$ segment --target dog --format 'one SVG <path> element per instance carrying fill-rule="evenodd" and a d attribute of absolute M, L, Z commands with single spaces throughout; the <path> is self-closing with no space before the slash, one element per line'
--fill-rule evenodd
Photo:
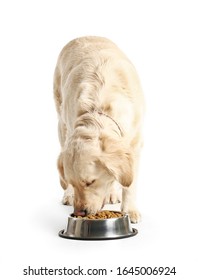
<path fill-rule="evenodd" d="M 94 214 L 103 208 L 106 203 L 117 203 L 121 201 L 121 211 L 128 213 L 131 221 L 135 223 L 139 221 L 141 217 L 136 205 L 135 199 L 138 164 L 142 145 L 142 127 L 145 107 L 142 89 L 135 67 L 121 50 L 111 40 L 101 37 L 90 36 L 74 39 L 64 47 L 59 55 L 54 75 L 54 96 L 58 118 L 58 128 L 61 150 L 58 160 L 58 167 L 61 185 L 65 191 L 63 203 L 74 206 L 74 214 L 84 216 L 90 213 Z M 122 194 L 116 191 L 115 185 L 117 181 L 122 187 Z"/>

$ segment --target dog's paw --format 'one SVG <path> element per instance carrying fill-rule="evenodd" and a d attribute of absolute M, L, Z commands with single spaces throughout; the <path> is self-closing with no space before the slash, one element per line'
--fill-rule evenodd
<path fill-rule="evenodd" d="M 130 211 L 126 212 L 129 214 L 130 221 L 133 223 L 137 223 L 141 221 L 141 215 L 139 211 L 135 209 L 135 210 Z"/>
<path fill-rule="evenodd" d="M 112 186 L 108 194 L 106 195 L 105 204 L 113 204 L 120 203 L 121 201 L 122 194 L 121 190 L 122 191 L 120 187 L 115 184 L 113 185 Z"/>
<path fill-rule="evenodd" d="M 73 199 L 74 201 L 73 196 L 64 195 L 62 199 L 62 204 L 67 205 L 68 205 L 72 206 L 73 204 Z"/>
<path fill-rule="evenodd" d="M 114 191 L 110 193 L 106 196 L 105 203 L 106 204 L 113 204 L 120 203 L 121 201 L 121 195 L 118 193 Z"/>
<path fill-rule="evenodd" d="M 120 203 L 121 201 L 121 195 L 118 193 L 113 192 L 112 194 L 111 192 L 109 199 L 109 203 L 113 204 L 117 203 Z"/>
<path fill-rule="evenodd" d="M 67 205 L 71 205 L 71 206 L 73 205 L 74 197 L 73 189 L 72 187 L 68 187 L 64 192 L 64 194 L 62 200 L 62 204 Z"/>

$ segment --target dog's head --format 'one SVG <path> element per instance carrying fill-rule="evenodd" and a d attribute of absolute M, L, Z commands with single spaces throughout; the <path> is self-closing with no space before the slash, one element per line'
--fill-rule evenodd
<path fill-rule="evenodd" d="M 60 175 L 62 180 L 65 180 L 74 187 L 74 212 L 79 213 L 83 211 L 87 213 L 95 213 L 100 210 L 104 206 L 106 195 L 107 195 L 114 180 L 117 180 L 122 186 L 127 187 L 132 183 L 132 160 L 131 155 L 125 144 L 123 143 L 121 139 L 115 139 L 105 136 L 96 137 L 90 136 L 72 137 L 68 143 L 68 145 L 64 151 L 59 156 L 58 164 Z"/>

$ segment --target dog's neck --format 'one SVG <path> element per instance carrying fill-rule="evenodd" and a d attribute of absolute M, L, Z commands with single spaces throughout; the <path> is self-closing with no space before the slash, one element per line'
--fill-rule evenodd
<path fill-rule="evenodd" d="M 102 115 L 112 120 L 117 126 L 120 132 L 120 135 L 123 136 L 123 133 L 119 125 L 112 117 L 105 113 L 101 111 L 97 110 L 94 110 L 100 115 Z"/>

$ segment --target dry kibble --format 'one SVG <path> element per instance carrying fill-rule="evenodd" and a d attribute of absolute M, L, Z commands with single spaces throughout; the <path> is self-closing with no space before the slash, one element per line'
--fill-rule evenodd
<path fill-rule="evenodd" d="M 76 218 L 90 219 L 94 220 L 92 219 L 105 219 L 114 218 L 118 218 L 123 216 L 123 214 L 119 212 L 110 211 L 106 210 L 102 210 L 104 211 L 97 212 L 95 215 L 91 214 L 88 215 L 83 217 L 81 216 L 73 216 Z"/>

